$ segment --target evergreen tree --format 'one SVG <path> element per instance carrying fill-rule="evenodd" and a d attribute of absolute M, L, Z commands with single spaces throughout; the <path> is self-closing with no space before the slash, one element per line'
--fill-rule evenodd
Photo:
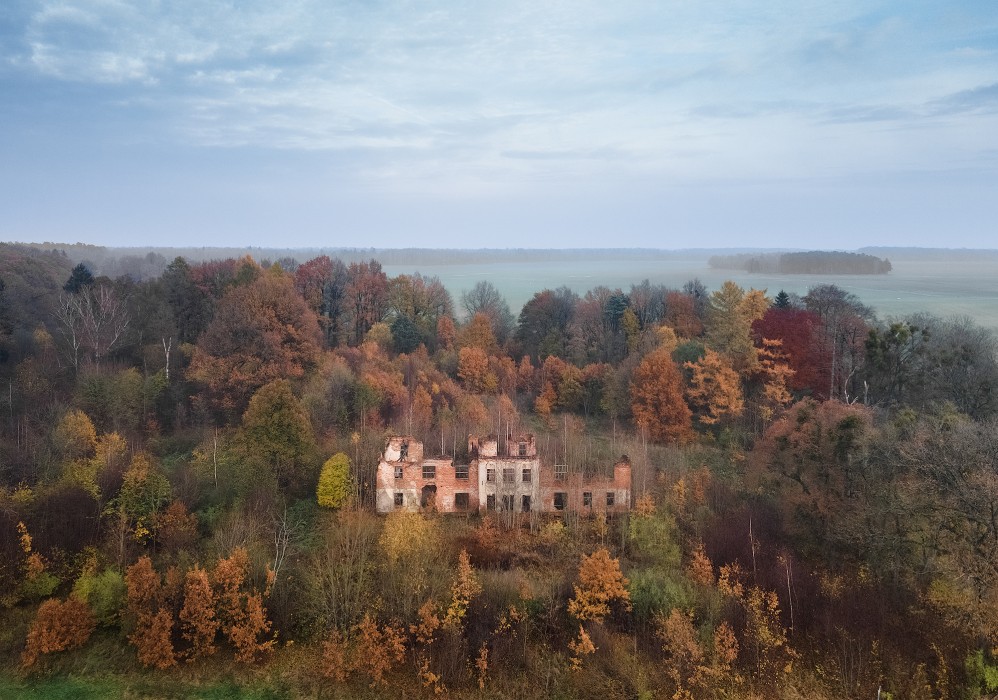
<path fill-rule="evenodd" d="M 93 275 L 89 269 L 83 263 L 79 263 L 73 269 L 70 276 L 64 285 L 63 290 L 69 293 L 74 294 L 79 292 L 85 287 L 92 285 L 95 280 Z"/>

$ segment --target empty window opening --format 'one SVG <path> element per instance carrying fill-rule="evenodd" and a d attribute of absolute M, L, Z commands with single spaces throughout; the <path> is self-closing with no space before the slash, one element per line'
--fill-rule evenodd
<path fill-rule="evenodd" d="M 512 495 L 504 495 L 502 498 L 502 507 L 504 511 L 511 512 L 513 509 L 514 503 L 514 499 Z"/>
<path fill-rule="evenodd" d="M 421 495 L 421 506 L 424 508 L 431 508 L 435 505 L 437 489 L 435 485 L 427 485 L 422 488 Z"/>
<path fill-rule="evenodd" d="M 406 441 L 401 443 L 400 450 L 400 461 L 408 459 L 408 451 L 409 443 Z"/>
<path fill-rule="evenodd" d="M 396 492 L 394 495 L 394 507 L 402 507 L 404 504 L 404 494 L 400 492 Z"/>
<path fill-rule="evenodd" d="M 561 492 L 556 492 L 554 495 L 554 506 L 555 510 L 565 510 L 567 503 L 567 493 Z"/>
<path fill-rule="evenodd" d="M 435 465 L 424 464 L 422 468 L 422 479 L 435 479 Z"/>
<path fill-rule="evenodd" d="M 512 468 L 503 468 L 503 483 L 513 483 L 515 479 L 515 470 Z"/>
<path fill-rule="evenodd" d="M 456 465 L 455 468 L 455 479 L 465 480 L 469 479 L 469 465 Z"/>
<path fill-rule="evenodd" d="M 522 512 L 530 512 L 531 508 L 531 497 L 528 495 L 523 495 L 521 503 L 522 509 L 521 507 Z"/>
<path fill-rule="evenodd" d="M 397 465 L 394 469 L 394 473 L 395 479 L 402 479 L 403 477 L 403 467 Z"/>
<path fill-rule="evenodd" d="M 495 469 L 489 467 L 486 471 L 486 481 L 490 483 L 495 483 L 496 478 L 495 477 Z"/>
<path fill-rule="evenodd" d="M 583 507 L 592 507 L 592 492 L 583 492 Z"/>
<path fill-rule="evenodd" d="M 469 494 L 464 492 L 459 492 L 454 494 L 454 506 L 456 510 L 467 510 L 469 506 Z"/>
<path fill-rule="evenodd" d="M 527 446 L 525 442 L 520 442 L 518 446 L 518 455 L 521 457 L 527 457 Z"/>
<path fill-rule="evenodd" d="M 531 469 L 526 468 L 522 470 L 522 482 L 526 483 L 530 483 L 532 480 L 532 476 Z"/>
<path fill-rule="evenodd" d="M 487 510 L 492 510 L 493 512 L 496 508 L 496 498 L 494 494 L 491 494 L 487 496 L 486 506 Z"/>
<path fill-rule="evenodd" d="M 606 503 L 607 507 L 613 507 L 615 500 L 615 492 L 607 492 L 606 497 Z"/>

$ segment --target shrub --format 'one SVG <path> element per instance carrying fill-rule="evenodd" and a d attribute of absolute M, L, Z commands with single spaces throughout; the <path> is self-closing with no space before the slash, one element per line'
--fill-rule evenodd
<path fill-rule="evenodd" d="M 29 667 L 35 664 L 39 655 L 78 648 L 84 645 L 88 640 L 96 626 L 96 621 L 87 604 L 72 595 L 64 601 L 49 599 L 41 604 L 27 636 L 26 647 L 22 655 L 22 665 Z"/>

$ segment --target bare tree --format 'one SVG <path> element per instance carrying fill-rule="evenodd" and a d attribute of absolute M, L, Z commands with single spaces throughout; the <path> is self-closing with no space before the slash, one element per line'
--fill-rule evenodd
<path fill-rule="evenodd" d="M 86 353 L 96 366 L 122 341 L 130 321 L 125 298 L 110 284 L 95 284 L 83 287 L 76 293 L 61 296 L 55 313 L 65 344 L 64 352 L 73 368 L 78 370 L 82 352 Z"/>

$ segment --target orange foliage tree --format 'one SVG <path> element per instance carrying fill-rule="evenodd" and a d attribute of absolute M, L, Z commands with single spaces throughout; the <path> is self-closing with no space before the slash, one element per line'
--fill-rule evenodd
<path fill-rule="evenodd" d="M 497 376 L 489 369 L 489 359 L 486 351 L 476 346 L 462 347 L 459 352 L 458 371 L 458 376 L 466 390 L 473 393 L 494 393 L 498 385 Z"/>
<path fill-rule="evenodd" d="M 370 687 L 387 686 L 385 675 L 395 665 L 403 660 L 406 648 L 403 628 L 396 624 L 387 624 L 383 627 L 379 627 L 376 621 L 366 612 L 364 617 L 354 629 L 356 641 L 351 667 L 369 677 L 371 681 Z"/>
<path fill-rule="evenodd" d="M 271 629 L 271 623 L 267 618 L 263 598 L 268 591 L 261 592 L 253 588 L 247 580 L 250 562 L 246 548 L 238 547 L 229 558 L 219 560 L 213 573 L 217 599 L 220 627 L 236 650 L 236 660 L 247 663 L 252 662 L 259 653 L 270 651 L 275 643 L 275 639 L 261 640 Z M 268 588 L 273 579 L 273 572 L 268 569 Z"/>
<path fill-rule="evenodd" d="M 87 642 L 96 626 L 96 620 L 88 605 L 76 597 L 72 595 L 64 601 L 52 598 L 46 600 L 40 605 L 27 637 L 26 646 L 21 658 L 24 667 L 29 667 L 35 664 L 39 655 L 78 648 Z"/>
<path fill-rule="evenodd" d="M 672 700 L 692 700 L 722 683 L 729 677 L 733 663 L 737 657 L 739 647 L 733 631 L 726 622 L 720 623 L 714 630 L 710 644 L 703 643 L 693 623 L 692 614 L 673 609 L 668 616 L 660 613 L 656 618 L 656 635 L 662 643 L 662 647 L 669 659 L 668 674 L 677 688 Z"/>
<path fill-rule="evenodd" d="M 612 604 L 618 603 L 625 610 L 631 610 L 630 596 L 627 587 L 629 581 L 622 574 L 618 560 L 611 557 L 607 549 L 601 547 L 591 555 L 583 555 L 578 576 L 578 582 L 574 586 L 574 597 L 568 602 L 568 612 L 578 620 L 600 622 L 610 614 Z"/>
<path fill-rule="evenodd" d="M 682 377 L 668 350 L 660 349 L 647 354 L 635 371 L 630 384 L 631 405 L 636 423 L 647 430 L 654 441 L 684 443 L 693 438 L 692 414 L 683 397 Z"/>
<path fill-rule="evenodd" d="M 214 319 L 199 339 L 188 372 L 188 377 L 206 386 L 208 404 L 231 418 L 240 415 L 254 392 L 267 383 L 279 379 L 299 379 L 318 361 L 321 335 L 316 316 L 295 289 L 291 277 L 274 268 L 248 285 L 234 287 L 220 300 Z"/>
<path fill-rule="evenodd" d="M 134 624 L 133 631 L 127 638 L 137 649 L 139 661 L 144 665 L 163 669 L 174 665 L 176 661 L 171 635 L 174 622 L 172 612 L 166 604 L 166 593 L 160 576 L 155 570 L 148 556 L 144 556 L 127 569 L 125 577 L 126 589 L 126 609 Z"/>
<path fill-rule="evenodd" d="M 188 662 L 211 655 L 217 651 L 214 642 L 220 624 L 216 614 L 216 600 L 207 571 L 196 565 L 185 574 L 184 593 L 184 603 L 179 614 L 182 636 L 191 645 L 186 654 Z"/>
<path fill-rule="evenodd" d="M 726 418 L 736 418 L 742 413 L 744 406 L 740 378 L 725 358 L 708 348 L 703 357 L 695 363 L 687 362 L 684 366 L 692 372 L 686 394 L 690 404 L 696 412 L 698 420 L 705 425 L 714 425 Z"/>
<path fill-rule="evenodd" d="M 761 346 L 757 348 L 758 363 L 754 378 L 759 386 L 754 396 L 754 404 L 763 423 L 768 423 L 793 400 L 788 387 L 795 373 L 789 364 L 789 359 L 782 349 L 783 341 L 761 338 Z"/>

